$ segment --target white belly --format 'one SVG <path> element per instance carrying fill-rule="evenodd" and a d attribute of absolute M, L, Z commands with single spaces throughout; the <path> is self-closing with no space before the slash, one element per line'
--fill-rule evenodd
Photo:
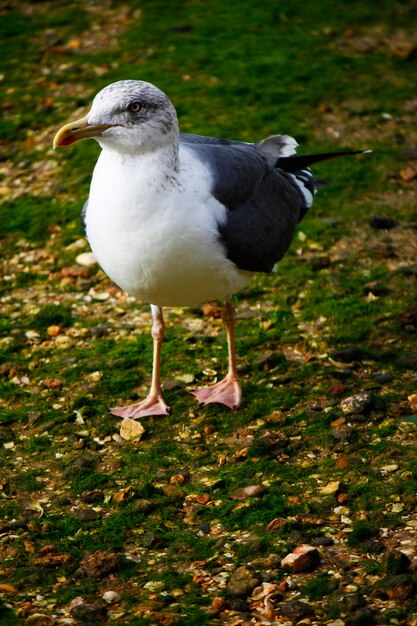
<path fill-rule="evenodd" d="M 198 185 L 193 189 L 189 184 L 173 188 L 168 186 L 151 184 L 152 174 L 151 168 L 146 168 L 146 177 L 135 168 L 124 165 L 117 171 L 117 163 L 110 163 L 103 152 L 94 172 L 86 218 L 87 235 L 92 249 L 99 263 L 107 275 L 120 287 L 142 301 L 161 306 L 193 306 L 212 300 L 225 297 L 237 291 L 249 282 L 253 274 L 238 269 L 225 255 L 225 251 L 218 237 L 217 222 L 224 217 L 225 208 Z"/>

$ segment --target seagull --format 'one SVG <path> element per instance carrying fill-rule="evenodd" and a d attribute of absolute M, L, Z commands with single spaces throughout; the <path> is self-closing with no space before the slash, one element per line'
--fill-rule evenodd
<path fill-rule="evenodd" d="M 86 137 L 96 139 L 102 149 L 93 173 L 89 196 L 82 212 L 82 220 L 88 241 L 100 266 L 116 285 L 141 301 L 150 304 L 152 316 L 153 364 L 151 386 L 146 399 L 130 405 L 109 409 L 113 415 L 123 418 L 137 419 L 147 416 L 168 414 L 170 409 L 164 399 L 160 376 L 161 354 L 164 331 L 163 307 L 188 307 L 219 299 L 226 300 L 222 315 L 226 332 L 228 348 L 228 370 L 224 380 L 192 392 L 201 406 L 217 402 L 236 410 L 241 405 L 242 393 L 238 377 L 234 341 L 235 311 L 230 297 L 247 285 L 256 272 L 271 272 L 289 248 L 297 225 L 312 204 L 315 191 L 310 164 L 335 156 L 367 152 L 363 150 L 296 156 L 297 141 L 288 135 L 273 135 L 254 143 L 180 133 L 176 110 L 165 93 L 150 83 L 138 80 L 121 80 L 107 86 L 97 94 L 87 115 L 62 127 L 54 137 L 53 148 L 67 146 Z"/>

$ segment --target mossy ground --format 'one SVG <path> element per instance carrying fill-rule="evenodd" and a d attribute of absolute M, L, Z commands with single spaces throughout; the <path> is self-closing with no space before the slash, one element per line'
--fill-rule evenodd
<path fill-rule="evenodd" d="M 417 471 L 415 456 L 416 398 L 416 184 L 416 49 L 413 2 L 303 2 L 139 1 L 124 2 L 8 2 L 0 8 L 1 107 L 0 222 L 4 279 L 1 289 L 0 513 L 2 624 L 20 624 L 36 612 L 58 621 L 69 614 L 70 601 L 79 596 L 87 603 L 100 602 L 105 589 L 119 591 L 122 601 L 109 609 L 112 624 L 196 624 L 281 623 L 281 606 L 294 599 L 307 599 L 313 606 L 312 624 L 344 616 L 331 599 L 336 591 L 361 590 L 378 624 L 416 624 L 415 594 L 397 598 L 378 590 L 378 582 L 387 576 L 385 550 L 407 551 L 412 562 L 407 575 L 414 577 Z M 252 141 L 277 132 L 295 135 L 304 151 L 373 148 L 373 155 L 325 163 L 315 169 L 321 188 L 277 274 L 258 277 L 235 298 L 239 314 L 236 340 L 245 401 L 238 414 L 215 405 L 200 411 L 186 389 L 211 380 L 225 370 L 226 347 L 220 319 L 200 310 L 168 310 L 163 372 L 172 415 L 144 421 L 146 432 L 141 442 L 119 442 L 118 421 L 107 414 L 108 407 L 143 395 L 149 382 L 151 360 L 150 313 L 116 289 L 96 267 L 77 266 L 76 255 L 88 250 L 78 221 L 98 149 L 92 141 L 55 154 L 49 145 L 58 126 L 85 111 L 96 90 L 121 77 L 153 81 L 173 98 L 183 130 Z M 291 574 L 291 587 L 275 596 L 271 621 L 252 597 L 230 600 L 229 576 L 239 565 L 247 565 L 260 582 L 283 583 L 289 572 L 267 561 L 271 553 L 283 557 L 300 543 L 313 543 L 326 536 L 334 545 L 321 547 L 322 564 L 312 573 Z M 110 571 L 79 573 L 85 557 L 98 551 L 124 556 Z M 343 414 L 343 399 L 367 392 L 370 402 L 353 417 Z M 260 498 L 235 499 L 237 488 L 262 484 L 264 491 Z M 397 225 L 389 231 L 372 228 L 369 221 L 375 214 L 394 219 Z M 218 613 L 208 610 L 215 596 L 230 602 Z M 327 494 L 323 487 L 338 480 L 338 490 Z M 269 523 L 280 517 L 283 521 L 272 531 Z"/>

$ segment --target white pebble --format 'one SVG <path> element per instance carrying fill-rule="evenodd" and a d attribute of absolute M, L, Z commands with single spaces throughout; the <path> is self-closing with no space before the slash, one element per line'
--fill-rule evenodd
<path fill-rule="evenodd" d="M 120 602 L 121 598 L 121 597 L 117 592 L 109 590 L 109 591 L 104 592 L 102 598 L 109 604 L 114 604 Z"/>

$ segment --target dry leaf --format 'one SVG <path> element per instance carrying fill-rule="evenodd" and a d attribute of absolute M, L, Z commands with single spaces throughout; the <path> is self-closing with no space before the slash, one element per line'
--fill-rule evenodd
<path fill-rule="evenodd" d="M 18 589 L 13 585 L 8 583 L 0 583 L 0 593 L 12 593 L 14 594 L 18 593 Z"/>
<path fill-rule="evenodd" d="M 125 488 L 116 493 L 113 497 L 113 499 L 117 502 L 121 502 L 127 499 L 132 490 L 132 486 L 129 486 Z"/>

